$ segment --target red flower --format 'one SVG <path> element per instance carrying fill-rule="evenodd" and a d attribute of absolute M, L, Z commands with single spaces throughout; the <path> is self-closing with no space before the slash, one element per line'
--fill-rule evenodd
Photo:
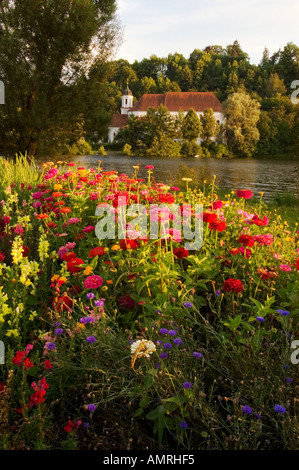
<path fill-rule="evenodd" d="M 140 247 L 140 243 L 138 240 L 132 239 L 122 239 L 120 242 L 120 246 L 123 250 L 127 250 L 129 249 L 133 250 L 138 248 Z"/>
<path fill-rule="evenodd" d="M 84 260 L 77 258 L 72 258 L 71 260 L 67 262 L 67 270 L 71 273 L 77 273 L 84 269 L 84 267 L 80 265 L 82 265 L 84 264 Z"/>
<path fill-rule="evenodd" d="M 179 259 L 185 258 L 188 257 L 189 253 L 189 252 L 186 248 L 182 247 L 178 247 L 173 250 L 174 255 Z"/>
<path fill-rule="evenodd" d="M 98 247 L 91 249 L 88 256 L 89 258 L 93 258 L 97 256 L 102 256 L 106 254 L 106 251 L 104 247 Z"/>
<path fill-rule="evenodd" d="M 47 371 L 48 370 L 52 369 L 53 366 L 52 365 L 50 361 L 51 360 L 45 360 L 44 363 L 44 367 Z"/>
<path fill-rule="evenodd" d="M 223 286 L 223 290 L 227 292 L 234 292 L 238 293 L 243 292 L 243 286 L 241 281 L 237 279 L 234 279 L 230 278 L 225 281 Z"/>
<path fill-rule="evenodd" d="M 296 270 L 298 270 L 299 272 L 299 256 L 296 261 L 296 266 L 295 264 Z"/>
<path fill-rule="evenodd" d="M 68 310 L 72 307 L 73 302 L 72 299 L 65 294 L 62 296 L 58 297 L 57 301 L 53 303 L 54 310 L 56 308 L 58 312 L 60 312 Z"/>
<path fill-rule="evenodd" d="M 63 254 L 63 256 L 61 257 L 63 261 L 67 261 L 68 262 L 72 259 L 76 258 L 76 254 L 74 252 L 70 251 L 70 252 Z"/>
<path fill-rule="evenodd" d="M 134 308 L 135 304 L 135 300 L 131 298 L 130 294 L 122 297 L 121 296 L 118 300 L 119 306 L 126 309 L 133 308 Z"/>
<path fill-rule="evenodd" d="M 252 191 L 248 190 L 238 190 L 236 194 L 238 198 L 242 198 L 249 199 L 251 198 L 253 194 Z"/>
<path fill-rule="evenodd" d="M 68 422 L 66 426 L 64 426 L 64 430 L 69 433 L 71 432 L 74 426 L 74 422 L 73 424 L 69 419 Z"/>
<path fill-rule="evenodd" d="M 27 356 L 24 360 L 23 364 L 24 364 L 26 370 L 27 370 L 35 365 L 33 363 Z"/>
<path fill-rule="evenodd" d="M 45 401 L 45 399 L 44 397 L 46 393 L 46 390 L 39 390 L 35 392 L 30 396 L 29 406 L 37 406 L 43 402 Z"/>
<path fill-rule="evenodd" d="M 5 388 L 5 384 L 2 382 L 0 382 L 0 393 L 3 392 L 4 392 Z"/>
<path fill-rule="evenodd" d="M 159 194 L 159 202 L 162 203 L 171 204 L 175 203 L 175 198 L 173 194 L 169 193 L 165 194 Z"/>
<path fill-rule="evenodd" d="M 5 258 L 5 254 L 4 253 L 0 253 L 0 262 L 3 262 Z"/>
<path fill-rule="evenodd" d="M 217 214 L 209 212 L 204 212 L 203 215 L 203 221 L 207 223 L 214 223 L 217 219 Z"/>
<path fill-rule="evenodd" d="M 255 242 L 254 237 L 250 235 L 243 234 L 239 237 L 238 242 L 239 243 L 245 246 L 251 247 L 253 246 Z"/>
<path fill-rule="evenodd" d="M 239 248 L 233 248 L 228 251 L 233 255 L 235 255 L 239 254 Z"/>
<path fill-rule="evenodd" d="M 216 220 L 215 222 L 209 224 L 209 228 L 212 230 L 221 232 L 225 230 L 226 229 L 226 225 L 225 221 L 220 220 Z"/>
<path fill-rule="evenodd" d="M 24 358 L 25 354 L 25 351 L 17 351 L 16 355 L 15 356 L 12 361 L 14 365 L 18 365 L 20 367 Z"/>

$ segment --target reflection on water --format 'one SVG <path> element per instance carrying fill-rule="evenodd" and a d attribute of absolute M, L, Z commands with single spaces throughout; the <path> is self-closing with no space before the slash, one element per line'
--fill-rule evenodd
<path fill-rule="evenodd" d="M 200 181 L 206 180 L 210 182 L 215 174 L 216 176 L 216 185 L 221 188 L 229 190 L 246 189 L 251 189 L 256 197 L 261 190 L 265 193 L 265 199 L 269 199 L 276 193 L 289 193 L 299 197 L 299 163 L 293 160 L 245 159 L 210 159 L 192 158 L 170 159 L 155 157 L 147 157 L 141 159 L 141 168 L 138 176 L 142 178 L 147 176 L 147 172 L 144 167 L 147 165 L 151 165 L 155 166 L 154 175 L 156 181 L 171 184 L 179 184 L 182 176 L 190 176 L 182 171 L 182 165 L 188 165 L 192 174 Z M 103 156 L 93 155 L 95 156 L 73 157 L 72 160 L 87 168 L 97 168 L 99 159 L 102 161 L 101 166 L 105 171 L 115 170 L 121 173 L 125 173 L 130 176 L 134 174 L 133 166 L 139 163 L 139 158 L 130 157 L 119 155 L 111 155 Z"/>

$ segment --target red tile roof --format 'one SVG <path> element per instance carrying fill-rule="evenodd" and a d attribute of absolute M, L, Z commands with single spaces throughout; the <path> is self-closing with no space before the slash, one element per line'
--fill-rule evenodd
<path fill-rule="evenodd" d="M 114 114 L 112 117 L 112 119 L 109 126 L 111 127 L 115 127 L 120 128 L 125 127 L 128 121 L 128 115 L 124 114 L 125 115 L 119 114 Z"/>
<path fill-rule="evenodd" d="M 168 92 L 165 94 L 144 94 L 132 109 L 132 111 L 146 111 L 150 107 L 156 108 L 161 104 L 165 106 L 170 111 L 176 112 L 180 110 L 187 111 L 191 108 L 198 112 L 201 112 L 208 108 L 212 108 L 214 112 L 221 112 L 222 110 L 221 103 L 213 92 Z"/>

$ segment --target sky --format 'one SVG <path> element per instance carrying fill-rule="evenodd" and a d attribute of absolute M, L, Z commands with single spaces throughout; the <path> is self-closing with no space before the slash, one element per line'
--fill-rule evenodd
<path fill-rule="evenodd" d="M 194 49 L 203 49 L 209 45 L 220 45 L 224 47 L 238 40 L 243 51 L 248 54 L 251 63 L 258 64 L 261 60 L 264 48 L 267 47 L 271 55 L 281 49 L 290 41 L 299 46 L 299 0 L 149 0 L 118 0 L 118 14 L 123 30 L 123 43 L 119 48 L 115 58 L 122 58 L 127 60 L 131 63 L 147 58 L 154 54 L 160 57 L 167 57 L 169 53 L 181 53 L 187 58 Z"/>

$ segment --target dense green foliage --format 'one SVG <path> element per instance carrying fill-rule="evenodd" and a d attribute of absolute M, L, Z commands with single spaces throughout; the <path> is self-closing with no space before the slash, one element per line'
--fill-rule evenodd
<path fill-rule="evenodd" d="M 229 45 L 225 48 L 218 46 L 208 46 L 203 50 L 195 49 L 187 59 L 180 53 L 169 54 L 167 58 L 160 58 L 155 55 L 132 64 L 122 59 L 110 63 L 111 70 L 110 85 L 115 87 L 117 93 L 113 112 L 118 112 L 121 105 L 121 94 L 128 80 L 135 99 L 139 99 L 144 93 L 162 93 L 176 91 L 213 91 L 222 103 L 236 93 L 245 94 L 249 99 L 254 100 L 260 105 L 260 114 L 250 137 L 249 148 L 236 145 L 235 139 L 229 139 L 229 146 L 235 155 L 244 156 L 268 156 L 277 157 L 281 156 L 298 157 L 299 153 L 299 106 L 292 103 L 290 99 L 292 91 L 291 83 L 299 77 L 299 47 L 291 42 L 270 57 L 266 48 L 261 61 L 258 65 L 251 64 L 246 53 L 241 48 L 236 40 L 233 45 Z M 248 137 L 246 133 L 240 132 L 244 137 Z"/>
<path fill-rule="evenodd" d="M 91 117 L 100 127 L 101 119 L 98 115 L 109 97 L 109 88 L 105 93 L 105 101 L 102 92 L 104 78 L 107 71 L 105 64 L 114 45 L 118 29 L 115 19 L 116 1 L 112 0 L 95 1 L 91 0 L 2 0 L 0 12 L 0 79 L 5 83 L 6 104 L 0 108 L 0 151 L 7 155 L 20 151 L 34 154 L 38 148 L 39 152 L 51 148 L 63 151 L 64 145 L 75 143 L 91 126 L 86 116 L 90 111 L 90 104 L 95 101 L 98 107 Z M 98 97 L 103 98 L 99 104 Z"/>

